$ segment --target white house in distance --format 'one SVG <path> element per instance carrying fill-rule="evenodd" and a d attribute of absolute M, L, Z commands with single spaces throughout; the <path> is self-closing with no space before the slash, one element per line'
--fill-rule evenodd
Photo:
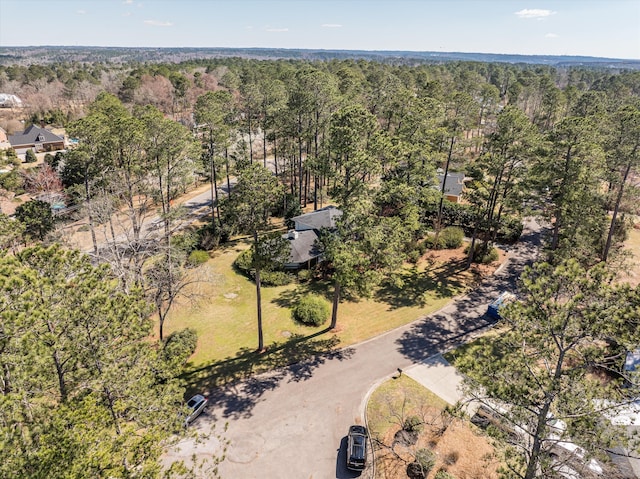
<path fill-rule="evenodd" d="M 342 211 L 334 206 L 327 206 L 327 207 L 308 213 L 291 218 L 294 223 L 294 228 L 281 236 L 288 240 L 290 245 L 290 255 L 284 269 L 293 270 L 301 269 L 305 267 L 309 267 L 317 263 L 322 254 L 317 241 L 322 229 L 334 229 L 336 226 L 336 220 L 342 215 Z"/>
<path fill-rule="evenodd" d="M 22 108 L 23 104 L 22 100 L 15 95 L 12 94 L 0 93 L 0 108 Z"/>

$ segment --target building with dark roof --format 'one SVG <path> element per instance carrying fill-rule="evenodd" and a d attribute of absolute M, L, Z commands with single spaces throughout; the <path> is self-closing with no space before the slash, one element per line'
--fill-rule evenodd
<path fill-rule="evenodd" d="M 29 148 L 37 152 L 46 152 L 60 150 L 65 148 L 64 142 L 64 138 L 54 134 L 46 129 L 32 125 L 21 133 L 13 135 L 9 135 L 9 142 L 17 154 L 24 154 Z"/>
<path fill-rule="evenodd" d="M 336 227 L 336 220 L 342 215 L 342 211 L 334 206 L 327 206 L 327 207 L 308 213 L 291 218 L 295 225 L 295 231 L 314 230 L 319 230 L 323 228 L 331 229 Z"/>
<path fill-rule="evenodd" d="M 288 240 L 290 245 L 290 255 L 284 269 L 294 270 L 312 266 L 318 262 L 323 254 L 318 240 L 323 229 L 330 230 L 336 228 L 336 220 L 342 215 L 342 211 L 333 206 L 329 206 L 318 210 L 291 218 L 294 223 L 295 227 L 281 236 Z"/>
<path fill-rule="evenodd" d="M 444 193 L 445 199 L 455 203 L 459 202 L 460 197 L 463 193 L 464 187 L 465 173 L 455 173 L 449 172 L 446 177 Z M 441 170 L 437 172 L 438 186 L 438 191 L 442 191 L 442 187 L 444 179 L 444 174 Z"/>

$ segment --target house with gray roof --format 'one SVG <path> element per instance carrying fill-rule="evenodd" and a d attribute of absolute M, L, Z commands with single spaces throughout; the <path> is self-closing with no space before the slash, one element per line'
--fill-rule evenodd
<path fill-rule="evenodd" d="M 284 269 L 293 270 L 300 269 L 314 265 L 321 259 L 322 251 L 318 240 L 323 229 L 333 230 L 336 226 L 336 220 L 342 215 L 342 211 L 334 206 L 329 206 L 318 210 L 291 218 L 295 226 L 285 234 L 281 236 L 290 242 L 290 255 Z"/>
<path fill-rule="evenodd" d="M 336 220 L 342 215 L 342 211 L 334 206 L 327 206 L 327 207 L 308 213 L 291 218 L 295 225 L 295 231 L 316 230 L 320 230 L 324 228 L 332 229 L 336 227 Z"/>
<path fill-rule="evenodd" d="M 64 138 L 58 136 L 46 129 L 31 125 L 21 133 L 13 135 L 9 135 L 9 142 L 17 154 L 24 154 L 29 148 L 37 152 L 46 152 L 60 150 L 64 149 Z"/>
<path fill-rule="evenodd" d="M 444 173 L 442 170 L 438 170 L 437 174 L 438 184 L 438 191 L 442 191 L 443 181 L 445 181 L 444 196 L 446 200 L 456 203 L 458 203 L 464 189 L 465 174 L 461 173 L 449 172 L 446 177 L 446 182 L 444 179 Z"/>
<path fill-rule="evenodd" d="M 12 94 L 0 93 L 0 108 L 22 108 L 23 104 L 22 100 L 15 95 Z"/>

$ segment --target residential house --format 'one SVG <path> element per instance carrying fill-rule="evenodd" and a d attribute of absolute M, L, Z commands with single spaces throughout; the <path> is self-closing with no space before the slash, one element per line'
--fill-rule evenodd
<path fill-rule="evenodd" d="M 0 93 L 0 108 L 22 108 L 23 104 L 22 100 L 15 95 L 12 94 Z"/>
<path fill-rule="evenodd" d="M 448 172 L 445 183 L 444 194 L 445 199 L 454 203 L 458 203 L 463 192 L 464 189 L 465 173 L 458 173 Z M 444 173 L 442 170 L 438 170 L 437 174 L 438 184 L 438 191 L 442 191 L 442 187 L 444 179 Z"/>
<path fill-rule="evenodd" d="M 9 142 L 17 154 L 24 154 L 27 150 L 31 149 L 37 152 L 47 152 L 65 149 L 64 138 L 54 134 L 50 130 L 32 125 L 21 133 L 9 136 Z"/>
<path fill-rule="evenodd" d="M 291 218 L 294 224 L 294 228 L 281 236 L 288 240 L 290 245 L 290 257 L 285 265 L 285 269 L 292 270 L 296 270 L 312 266 L 318 262 L 322 254 L 321 248 L 319 247 L 318 240 L 322 230 L 326 228 L 330 230 L 336 228 L 336 220 L 342 215 L 342 211 L 334 206 L 329 206 L 318 210 Z"/>

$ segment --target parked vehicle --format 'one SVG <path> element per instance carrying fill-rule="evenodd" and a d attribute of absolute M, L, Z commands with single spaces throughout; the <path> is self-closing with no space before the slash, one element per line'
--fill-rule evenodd
<path fill-rule="evenodd" d="M 500 294 L 496 300 L 495 300 L 488 306 L 487 313 L 489 316 L 495 319 L 501 319 L 500 311 L 501 307 L 516 299 L 516 296 L 512 293 L 505 291 Z"/>
<path fill-rule="evenodd" d="M 364 470 L 366 465 L 367 451 L 367 442 L 368 434 L 367 430 L 364 426 L 356 425 L 352 425 L 349 429 L 347 447 L 347 468 L 351 470 L 360 471 Z"/>
<path fill-rule="evenodd" d="M 202 412 L 206 407 L 208 403 L 208 399 L 202 395 L 197 394 L 187 401 L 186 407 L 190 410 L 184 422 L 185 427 L 188 427 Z"/>
<path fill-rule="evenodd" d="M 552 446 L 548 449 L 552 460 L 555 465 L 554 469 L 558 475 L 566 479 L 592 479 L 604 476 L 604 470 L 600 463 L 591 457 L 587 462 L 587 455 L 584 449 L 568 439 L 565 434 L 567 427 L 565 422 L 549 414 L 547 422 L 548 428 L 548 434 L 543 440 Z M 502 433 L 509 442 L 515 443 L 531 436 L 530 425 L 525 423 L 517 423 L 509 416 L 509 407 L 496 401 L 485 400 L 484 403 L 480 404 L 471 419 L 472 423 L 484 429 L 491 426 Z"/>

